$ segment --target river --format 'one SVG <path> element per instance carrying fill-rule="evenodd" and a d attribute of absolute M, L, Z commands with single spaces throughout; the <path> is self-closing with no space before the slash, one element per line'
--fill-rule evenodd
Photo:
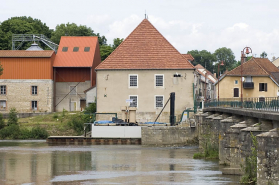
<path fill-rule="evenodd" d="M 239 180 L 239 176 L 226 176 L 221 173 L 221 167 L 216 160 L 198 160 L 191 157 L 198 151 L 198 147 L 145 147 L 137 145 L 68 145 L 50 146 L 44 141 L 0 141 L 0 185 L 21 184 L 27 185 L 48 184 L 58 185 L 71 184 L 143 184 L 184 184 L 211 185 L 222 184 L 238 184 Z"/>

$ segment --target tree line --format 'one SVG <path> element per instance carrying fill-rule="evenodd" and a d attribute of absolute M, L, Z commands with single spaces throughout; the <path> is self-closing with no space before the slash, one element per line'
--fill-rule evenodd
<path fill-rule="evenodd" d="M 115 38 L 112 45 L 107 44 L 107 40 L 105 36 L 99 33 L 95 33 L 93 29 L 84 25 L 78 25 L 74 23 L 58 24 L 54 30 L 49 28 L 45 23 L 38 19 L 35 19 L 31 17 L 22 16 L 20 17 L 12 17 L 7 20 L 0 22 L 0 50 L 12 50 L 12 34 L 42 34 L 51 39 L 54 43 L 59 44 L 61 36 L 98 36 L 98 39 L 100 47 L 101 61 L 105 60 L 121 43 L 125 39 L 121 38 Z M 213 53 L 206 50 L 202 50 L 200 51 L 196 50 L 188 51 L 188 54 L 191 54 L 195 58 L 193 65 L 201 64 L 203 66 L 208 70 L 213 73 L 217 73 L 218 67 L 219 62 L 223 61 L 224 65 L 219 67 L 222 74 L 226 70 L 231 70 L 239 65 L 240 65 L 240 61 L 236 61 L 234 54 L 230 48 L 223 47 L 218 49 Z M 25 42 L 20 49 L 25 50 L 33 43 Z M 39 46 L 45 50 L 50 50 L 45 44 L 40 42 Z M 263 58 L 267 57 L 267 55 L 264 51 L 260 56 Z"/>
<path fill-rule="evenodd" d="M 98 41 L 99 41 L 101 57 L 102 61 L 108 56 L 109 56 L 112 51 L 125 39 L 122 38 L 115 38 L 112 45 L 107 44 L 107 40 L 105 36 L 101 35 L 99 33 L 95 33 L 93 29 L 84 25 L 78 25 L 74 23 L 68 23 L 64 24 L 64 23 L 57 25 L 54 30 L 49 28 L 45 23 L 38 19 L 34 19 L 31 17 L 22 16 L 20 17 L 12 17 L 7 20 L 0 22 L 0 50 L 12 50 L 12 34 L 42 34 L 49 38 L 52 41 L 58 45 L 62 36 L 98 36 Z M 25 42 L 20 49 L 25 50 L 33 44 L 29 42 Z M 45 50 L 50 50 L 45 44 L 40 42 L 39 46 Z M 20 43 L 15 43 L 18 44 Z"/>

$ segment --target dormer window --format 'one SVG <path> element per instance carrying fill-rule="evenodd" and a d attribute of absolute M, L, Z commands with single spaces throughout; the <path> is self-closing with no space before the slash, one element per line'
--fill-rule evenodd
<path fill-rule="evenodd" d="M 68 51 L 68 47 L 63 47 L 62 50 L 62 52 L 67 52 Z"/>
<path fill-rule="evenodd" d="M 84 52 L 89 52 L 90 51 L 90 47 L 85 47 L 84 50 Z"/>
<path fill-rule="evenodd" d="M 79 51 L 79 47 L 74 47 L 73 50 L 73 52 L 78 52 Z"/>

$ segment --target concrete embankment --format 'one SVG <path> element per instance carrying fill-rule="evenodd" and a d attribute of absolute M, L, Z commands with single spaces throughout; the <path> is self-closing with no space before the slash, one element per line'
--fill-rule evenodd
<path fill-rule="evenodd" d="M 266 119 L 250 116 L 246 116 L 234 114 L 229 114 L 228 111 L 221 112 L 215 111 L 209 111 L 202 113 L 202 112 L 195 115 L 196 122 L 199 127 L 199 146 L 202 150 L 209 144 L 219 149 L 219 164 L 228 166 L 223 170 L 223 174 L 240 175 L 244 174 L 244 170 L 246 163 L 246 159 L 252 156 L 252 148 L 255 147 L 253 141 L 252 137 L 256 136 L 257 144 L 257 180 L 258 184 L 275 184 L 279 185 L 279 161 L 278 163 L 279 139 L 278 120 L 274 119 L 277 116 L 267 116 L 263 111 L 261 116 Z M 259 115 L 257 111 L 256 115 Z"/>

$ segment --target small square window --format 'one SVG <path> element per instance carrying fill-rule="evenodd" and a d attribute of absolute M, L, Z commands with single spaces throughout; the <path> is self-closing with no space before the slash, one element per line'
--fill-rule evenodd
<path fill-rule="evenodd" d="M 85 47 L 84 50 L 84 52 L 89 52 L 90 51 L 90 47 Z"/>
<path fill-rule="evenodd" d="M 6 100 L 0 100 L 0 110 L 6 110 Z"/>
<path fill-rule="evenodd" d="M 6 95 L 6 85 L 2 85 L 1 87 L 0 85 L 0 94 L 2 95 Z"/>
<path fill-rule="evenodd" d="M 32 106 L 32 110 L 38 110 L 37 103 L 38 105 L 37 101 L 33 101 L 31 102 Z"/>
<path fill-rule="evenodd" d="M 32 90 L 30 91 L 32 91 L 32 95 L 37 95 L 38 91 L 37 93 L 37 86 L 32 86 Z"/>
<path fill-rule="evenodd" d="M 73 50 L 73 52 L 78 52 L 79 51 L 79 47 L 74 47 Z"/>
<path fill-rule="evenodd" d="M 63 47 L 62 50 L 63 52 L 67 52 L 68 51 L 68 47 Z"/>
<path fill-rule="evenodd" d="M 237 85 L 238 84 L 238 80 L 235 80 L 235 84 Z"/>
<path fill-rule="evenodd" d="M 76 87 L 77 86 L 70 86 L 70 93 L 68 94 L 75 95 L 77 94 Z"/>
<path fill-rule="evenodd" d="M 157 108 L 163 107 L 163 96 L 155 96 L 155 99 L 156 103 L 155 101 L 156 105 L 156 109 Z"/>
<path fill-rule="evenodd" d="M 267 91 L 267 83 L 259 83 L 259 91 Z"/>
<path fill-rule="evenodd" d="M 138 100 L 137 102 L 137 96 L 130 96 L 130 100 L 132 100 L 132 102 L 130 102 L 130 107 L 137 107 L 138 103 L 137 104 Z"/>

